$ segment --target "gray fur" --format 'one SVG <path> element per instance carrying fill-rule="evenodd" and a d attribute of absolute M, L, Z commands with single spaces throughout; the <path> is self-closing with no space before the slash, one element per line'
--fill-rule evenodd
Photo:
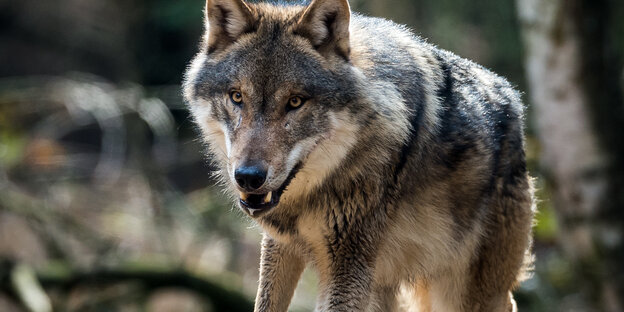
<path fill-rule="evenodd" d="M 318 311 L 385 311 L 418 308 L 422 311 L 512 311 L 515 306 L 510 292 L 521 277 L 529 255 L 531 221 L 533 216 L 531 182 L 526 169 L 523 147 L 523 107 L 518 94 L 507 81 L 476 64 L 424 42 L 403 27 L 386 20 L 354 14 L 350 16 L 344 0 L 314 0 L 308 13 L 303 5 L 248 3 L 250 21 L 229 20 L 241 6 L 238 0 L 208 0 L 207 8 L 223 8 L 221 24 L 212 21 L 202 48 L 189 69 L 184 83 L 185 97 L 225 181 L 232 180 L 232 168 L 243 159 L 260 158 L 275 168 L 258 193 L 274 192 L 281 185 L 288 185 L 278 205 L 253 217 L 265 231 L 256 311 L 285 311 L 305 263 L 314 265 L 320 276 Z M 228 38 L 222 28 L 219 37 L 209 37 L 213 27 L 225 27 L 230 24 L 245 30 L 235 38 Z M 288 111 L 285 98 L 299 94 L 307 100 L 301 108 Z M 240 107 L 227 100 L 230 89 L 242 89 L 246 99 Z M 234 182 L 228 183 L 234 196 L 239 193 Z M 302 150 L 293 162 L 292 153 L 298 147 Z M 351 23 L 347 34 L 339 23 Z M 297 173 L 291 181 L 287 175 Z"/>

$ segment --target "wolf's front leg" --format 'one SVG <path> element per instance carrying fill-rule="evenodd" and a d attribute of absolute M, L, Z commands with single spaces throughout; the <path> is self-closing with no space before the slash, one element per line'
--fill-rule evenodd
<path fill-rule="evenodd" d="M 295 253 L 289 246 L 281 244 L 266 235 L 265 235 L 262 242 L 262 251 L 260 267 L 260 275 L 259 286 L 255 304 L 255 312 L 286 312 L 298 281 L 305 266 L 305 263 L 301 256 Z"/>
<path fill-rule="evenodd" d="M 355 256 L 353 257 L 345 257 L 334 263 L 329 273 L 329 280 L 323 283 L 318 307 L 316 311 L 325 312 L 366 311 L 370 302 L 372 278 L 373 270 L 364 259 Z"/>

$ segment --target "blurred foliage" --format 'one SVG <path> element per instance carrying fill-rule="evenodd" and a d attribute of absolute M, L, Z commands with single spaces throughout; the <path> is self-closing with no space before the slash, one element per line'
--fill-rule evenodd
<path fill-rule="evenodd" d="M 186 306 L 188 311 L 211 310 L 210 295 L 191 286 L 170 282 L 152 288 L 124 277 L 108 283 L 69 283 L 67 278 L 76 272 L 88 273 L 137 269 L 151 274 L 179 272 L 188 278 L 241 294 L 251 301 L 256 291 L 260 231 L 237 210 L 209 176 L 210 166 L 203 158 L 202 147 L 180 97 L 179 84 L 188 61 L 196 51 L 203 27 L 203 0 L 96 0 L 0 1 L 0 145 L 0 257 L 33 266 L 56 308 L 67 311 L 165 311 L 158 306 Z M 520 33 L 513 1 L 487 0 L 352 0 L 353 10 L 402 22 L 433 43 L 478 62 L 509 78 L 521 90 L 525 90 Z M 529 136 L 527 145 L 530 170 L 535 176 L 539 199 L 535 233 L 535 276 L 522 285 L 516 296 L 522 311 L 583 311 L 583 301 L 575 294 L 572 268 L 557 248 L 557 223 L 537 159 L 539 147 L 534 138 Z M 307 270 L 294 298 L 292 311 L 309 311 L 315 299 L 316 276 Z M 16 295 L 5 289 L 3 280 L 9 269 L 0 267 L 0 309 L 18 310 Z M 623 46 L 622 39 L 613 44 Z M 528 133 L 533 133 L 530 120 Z"/>

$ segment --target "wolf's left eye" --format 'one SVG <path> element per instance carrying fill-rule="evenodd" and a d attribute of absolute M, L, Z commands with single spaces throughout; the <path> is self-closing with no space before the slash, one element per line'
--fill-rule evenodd
<path fill-rule="evenodd" d="M 242 102 L 242 94 L 240 91 L 234 90 L 230 92 L 230 98 L 233 103 L 237 104 L 241 104 Z"/>
<path fill-rule="evenodd" d="M 299 96 L 292 96 L 288 101 L 287 111 L 288 110 L 290 110 L 299 108 L 304 102 L 303 98 Z"/>

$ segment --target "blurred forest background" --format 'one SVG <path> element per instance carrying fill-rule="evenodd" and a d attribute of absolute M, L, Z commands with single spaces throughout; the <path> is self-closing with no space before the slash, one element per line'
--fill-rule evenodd
<path fill-rule="evenodd" d="M 231 204 L 209 177 L 210 166 L 202 157 L 202 147 L 180 96 L 180 82 L 187 63 L 195 52 L 202 30 L 204 0 L 0 0 L 0 311 L 251 311 L 258 276 L 260 230 Z M 624 198 L 624 104 L 622 100 L 624 52 L 624 0 L 351 0 L 353 10 L 405 24 L 430 42 L 484 65 L 507 78 L 522 91 L 528 108 L 527 149 L 531 174 L 536 177 L 539 210 L 534 230 L 536 262 L 533 276 L 515 292 L 520 311 L 624 311 L 624 246 L 623 240 Z M 292 311 L 312 311 L 316 290 L 314 273 L 306 271 L 291 306 Z"/>

